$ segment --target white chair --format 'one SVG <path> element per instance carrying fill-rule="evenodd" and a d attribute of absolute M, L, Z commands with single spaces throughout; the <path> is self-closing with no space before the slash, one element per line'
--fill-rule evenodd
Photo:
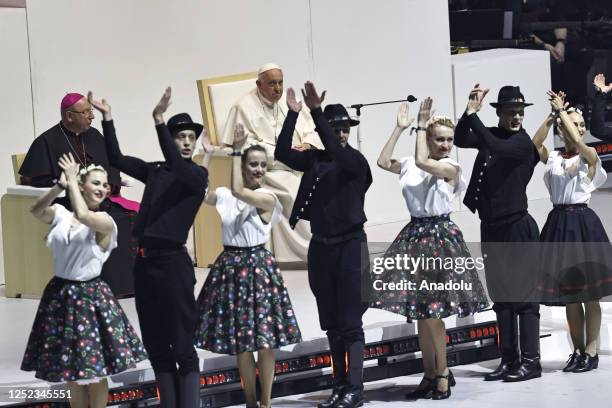
<path fill-rule="evenodd" d="M 204 125 L 207 129 L 213 144 L 219 144 L 220 135 L 224 127 L 230 109 L 238 99 L 253 89 L 257 76 L 255 72 L 246 73 L 198 80 L 197 82 Z M 221 220 L 215 208 L 203 204 L 196 217 L 194 224 L 195 252 L 196 263 L 198 267 L 207 267 L 212 264 L 223 248 L 222 241 Z M 231 159 L 224 155 L 212 156 L 209 165 L 210 174 L 209 189 L 214 189 L 220 186 L 230 186 L 231 180 Z"/>

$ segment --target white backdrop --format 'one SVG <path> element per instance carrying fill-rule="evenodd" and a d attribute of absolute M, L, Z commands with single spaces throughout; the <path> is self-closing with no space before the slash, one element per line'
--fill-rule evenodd
<path fill-rule="evenodd" d="M 338 1 L 312 0 L 313 54 L 315 73 L 320 89 L 328 89 L 328 103 L 352 104 L 404 99 L 410 93 L 420 100 L 427 96 L 433 96 L 438 114 L 452 114 L 452 92 L 447 1 L 386 0 L 383 6 L 370 0 L 344 0 Z M 372 168 L 374 182 L 366 197 L 366 213 L 369 220 L 368 226 L 409 218 L 398 184 L 398 176 L 380 169 L 375 165 L 378 155 L 395 126 L 398 104 L 363 107 L 361 130 L 364 142 L 362 149 Z M 395 156 L 400 157 L 414 154 L 415 137 L 406 131 L 398 144 Z M 411 104 L 411 115 L 416 117 L 419 101 Z M 354 133 L 351 143 L 356 144 Z"/>
<path fill-rule="evenodd" d="M 103 2 L 92 0 L 28 0 L 28 19 L 32 61 L 36 134 L 42 132 L 58 120 L 57 105 L 65 92 L 94 90 L 97 95 L 107 97 L 112 104 L 120 142 L 124 151 L 151 160 L 161 159 L 150 114 L 165 85 L 174 85 L 172 113 L 185 110 L 200 120 L 199 102 L 195 83 L 197 79 L 256 70 L 263 63 L 273 61 L 284 67 L 286 86 L 300 87 L 306 79 L 314 79 L 321 89 L 329 89 L 328 102 L 344 104 L 402 98 L 411 93 L 420 98 L 430 94 L 438 101 L 438 112 L 449 112 L 452 107 L 447 5 L 445 0 L 387 0 L 384 8 L 375 0 L 300 0 L 296 1 L 268 0 L 264 3 L 244 0 L 181 0 L 169 2 L 162 0 L 108 0 Z M 374 171 L 375 182 L 368 195 L 366 210 L 371 223 L 408 218 L 395 177 L 375 169 L 376 158 L 394 124 L 397 105 L 364 109 L 362 130 L 366 141 L 364 151 Z M 141 186 L 124 190 L 130 198 L 139 198 Z M 413 153 L 412 140 L 400 143 L 401 150 Z"/>
<path fill-rule="evenodd" d="M 25 8 L 0 8 L 0 53 L 1 57 L 0 70 L 0 87 L 3 97 L 0 106 L 0 121 L 2 128 L 0 135 L 0 187 L 2 194 L 6 191 L 6 186 L 14 184 L 14 179 L 10 154 L 26 152 L 33 139 L 33 126 L 29 64 Z M 0 282 L 4 282 L 3 266 L 0 261 Z M 2 254 L 1 239 L 0 235 L 0 254 Z"/>
<path fill-rule="evenodd" d="M 550 106 L 546 93 L 551 88 L 550 75 L 550 58 L 547 51 L 508 49 L 497 49 L 485 51 L 452 56 L 454 93 L 457 120 L 463 113 L 467 102 L 470 89 L 477 83 L 490 90 L 485 100 L 485 104 L 478 115 L 486 126 L 497 126 L 498 120 L 495 109 L 488 104 L 495 102 L 500 88 L 505 85 L 515 85 L 520 87 L 526 101 L 535 104 L 525 108 L 525 117 L 523 125 L 529 135 L 533 136 L 540 125 L 550 112 Z M 527 190 L 529 199 L 548 198 L 548 193 L 543 182 L 544 165 L 538 165 Z M 464 170 L 464 174 L 469 181 L 477 150 L 473 149 L 459 149 L 458 155 Z M 553 150 L 552 130 L 549 137 L 545 142 L 549 150 Z"/>

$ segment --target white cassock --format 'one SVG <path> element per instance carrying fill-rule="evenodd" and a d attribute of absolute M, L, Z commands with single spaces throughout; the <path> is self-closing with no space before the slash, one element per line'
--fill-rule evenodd
<path fill-rule="evenodd" d="M 299 186 L 301 173 L 293 170 L 281 162 L 274 160 L 274 152 L 278 136 L 281 131 L 288 110 L 285 93 L 277 103 L 272 103 L 259 94 L 258 89 L 254 89 L 239 99 L 231 108 L 219 142 L 223 144 L 232 145 L 235 125 L 241 122 L 248 136 L 246 145 L 259 144 L 266 148 L 268 160 L 268 169 L 264 181 L 269 189 L 273 191 L 279 199 L 283 207 L 283 218 L 272 229 L 272 248 L 276 259 L 280 262 L 295 262 L 306 261 L 309 242 L 311 236 L 309 224 L 303 220 L 297 224 L 295 230 L 291 229 L 288 221 Z M 293 147 L 307 142 L 317 148 L 322 149 L 322 144 L 318 135 L 315 131 L 315 125 L 307 108 L 304 105 L 298 117 L 293 136 Z"/>

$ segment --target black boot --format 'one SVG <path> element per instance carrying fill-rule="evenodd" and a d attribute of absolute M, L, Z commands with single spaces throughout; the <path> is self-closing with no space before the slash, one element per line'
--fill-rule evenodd
<path fill-rule="evenodd" d="M 200 376 L 198 372 L 191 372 L 187 374 L 179 376 L 179 391 L 180 393 L 179 398 L 180 404 L 180 408 L 198 408 L 200 405 Z"/>
<path fill-rule="evenodd" d="M 562 371 L 565 372 L 571 372 L 578 367 L 580 361 L 583 356 L 577 349 L 573 354 L 569 355 L 569 359 L 565 362 L 567 363 L 565 367 L 564 367 Z"/>
<path fill-rule="evenodd" d="M 512 371 L 513 368 L 518 366 L 521 363 L 517 360 L 508 362 L 504 362 L 503 359 L 499 366 L 492 372 L 485 375 L 484 378 L 485 381 L 495 381 L 502 380 L 505 375 Z"/>
<path fill-rule="evenodd" d="M 578 362 L 577 367 L 572 371 L 575 373 L 580 373 L 590 371 L 593 369 L 597 369 L 599 360 L 598 354 L 592 357 L 587 353 L 585 353 L 582 358 Z"/>
<path fill-rule="evenodd" d="M 341 399 L 344 394 L 344 387 L 342 386 L 334 386 L 332 393 L 328 399 L 324 402 L 318 404 L 316 408 L 330 408 L 335 407 L 335 404 Z"/>
<path fill-rule="evenodd" d="M 362 340 L 345 342 L 345 347 L 347 351 L 348 366 L 346 380 L 347 386 L 351 389 L 363 389 L 363 367 L 364 359 L 363 355 L 364 351 L 364 341 Z"/>
<path fill-rule="evenodd" d="M 539 354 L 532 357 L 527 357 L 524 355 L 522 356 L 521 363 L 510 372 L 503 376 L 503 381 L 508 382 L 517 382 L 529 380 L 535 378 L 541 377 L 542 369 L 540 363 L 540 358 Z"/>
<path fill-rule="evenodd" d="M 158 387 L 160 400 L 160 408 L 177 408 L 177 402 L 178 376 L 176 372 L 156 372 L 155 375 Z"/>
<path fill-rule="evenodd" d="M 345 341 L 345 347 L 347 354 L 348 366 L 346 380 L 347 386 L 345 387 L 343 396 L 333 408 L 352 408 L 362 406 L 364 402 L 363 395 L 363 357 L 364 341 L 360 339 L 358 340 L 351 340 Z"/>
<path fill-rule="evenodd" d="M 355 389 L 347 388 L 344 393 L 342 397 L 334 407 L 335 408 L 353 408 L 362 406 L 364 403 L 363 393 L 363 389 Z"/>
<path fill-rule="evenodd" d="M 328 338 L 332 363 L 334 387 L 343 387 L 346 383 L 346 351 L 343 339 L 338 335 L 328 333 Z"/>

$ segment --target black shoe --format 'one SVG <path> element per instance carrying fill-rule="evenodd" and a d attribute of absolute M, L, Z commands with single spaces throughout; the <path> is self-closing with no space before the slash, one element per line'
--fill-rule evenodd
<path fill-rule="evenodd" d="M 579 365 L 579 361 L 585 357 L 580 353 L 578 351 L 574 351 L 574 353 L 570 355 L 569 354 L 569 359 L 565 362 L 568 364 L 563 368 L 562 372 L 571 372 L 575 370 L 578 366 Z"/>
<path fill-rule="evenodd" d="M 435 384 L 435 378 L 433 379 L 424 376 L 419 387 L 424 383 L 425 383 L 423 388 L 418 388 L 413 391 L 408 393 L 404 396 L 409 400 L 426 399 L 431 399 L 433 392 L 433 387 Z"/>
<path fill-rule="evenodd" d="M 334 407 L 337 402 L 341 399 L 344 393 L 344 387 L 341 386 L 337 386 L 332 389 L 332 393 L 326 401 L 318 404 L 316 408 L 330 408 Z"/>
<path fill-rule="evenodd" d="M 353 391 L 346 391 L 342 397 L 333 408 L 353 408 L 362 406 L 364 404 L 363 391 L 361 390 L 357 390 Z"/>
<path fill-rule="evenodd" d="M 598 364 L 599 360 L 598 353 L 593 357 L 586 353 L 582 356 L 584 357 L 579 360 L 578 365 L 572 372 L 576 373 L 580 373 L 590 371 L 598 368 Z"/>
<path fill-rule="evenodd" d="M 510 372 L 515 367 L 519 365 L 518 359 L 517 361 L 505 362 L 502 361 L 498 367 L 492 372 L 485 375 L 484 378 L 485 381 L 495 381 L 502 380 L 504 376 Z"/>
<path fill-rule="evenodd" d="M 529 380 L 535 378 L 541 377 L 542 369 L 540 364 L 540 360 L 539 356 L 528 358 L 523 356 L 522 359 L 521 364 L 508 373 L 503 376 L 503 381 L 508 382 L 517 382 Z"/>
<path fill-rule="evenodd" d="M 432 396 L 432 400 L 439 400 L 448 399 L 451 395 L 451 377 L 454 381 L 454 378 L 449 369 L 449 374 L 436 376 L 436 378 Z M 447 389 L 444 391 L 440 391 L 437 387 L 437 385 L 440 379 L 447 379 Z"/>

